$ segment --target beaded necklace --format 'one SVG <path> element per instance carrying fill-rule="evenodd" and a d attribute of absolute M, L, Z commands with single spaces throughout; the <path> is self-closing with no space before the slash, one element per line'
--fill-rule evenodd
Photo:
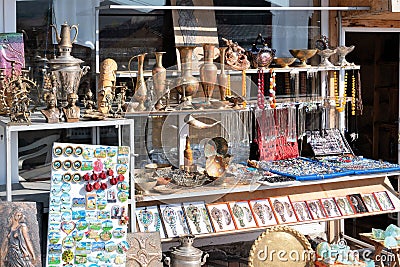
<path fill-rule="evenodd" d="M 352 80 L 351 91 L 352 91 L 351 108 L 352 112 L 351 113 L 354 117 L 356 114 L 356 93 L 355 78 L 355 74 L 353 71 Z"/>
<path fill-rule="evenodd" d="M 333 72 L 334 80 L 334 88 L 335 98 L 336 110 L 339 112 L 343 112 L 345 108 L 346 102 L 347 93 L 346 95 L 347 82 L 347 71 L 345 74 L 345 80 L 344 82 L 345 88 L 342 99 L 342 102 L 340 102 L 339 91 L 338 80 L 336 71 Z"/>
<path fill-rule="evenodd" d="M 275 96 L 276 86 L 276 74 L 273 68 L 271 68 L 270 71 L 270 78 L 269 95 L 269 103 L 271 108 L 276 108 L 276 100 Z"/>
<path fill-rule="evenodd" d="M 265 105 L 264 94 L 264 72 L 263 68 L 259 68 L 258 71 L 258 89 L 257 100 L 257 104 L 259 109 L 264 109 Z"/>

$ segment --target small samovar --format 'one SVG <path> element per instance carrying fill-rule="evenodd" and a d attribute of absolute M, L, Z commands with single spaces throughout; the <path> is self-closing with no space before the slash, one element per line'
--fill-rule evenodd
<path fill-rule="evenodd" d="M 55 25 L 51 25 L 54 29 L 56 34 L 56 38 L 58 45 L 60 55 L 49 61 L 49 63 L 52 75 L 56 80 L 57 87 L 56 90 L 57 98 L 60 102 L 62 107 L 65 107 L 67 104 L 67 95 L 71 93 L 77 94 L 78 89 L 80 82 L 81 77 L 87 73 L 90 68 L 89 66 L 85 66 L 81 68 L 80 64 L 84 62 L 80 59 L 76 58 L 71 55 L 72 47 L 73 42 L 75 41 L 78 35 L 78 25 L 69 26 L 66 21 L 65 23 L 61 25 L 61 30 L 60 34 L 59 34 Z M 75 28 L 75 35 L 71 41 L 71 30 Z"/>
<path fill-rule="evenodd" d="M 195 236 L 193 235 L 184 235 L 179 238 L 180 246 L 172 248 L 171 257 L 166 257 L 164 260 L 167 266 L 174 267 L 199 267 L 205 264 L 209 253 L 203 253 L 203 251 L 192 246 Z"/>

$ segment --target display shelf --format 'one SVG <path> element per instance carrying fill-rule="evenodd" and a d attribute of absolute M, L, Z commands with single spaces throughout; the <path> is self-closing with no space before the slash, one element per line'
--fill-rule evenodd
<path fill-rule="evenodd" d="M 76 128 L 92 128 L 92 144 L 98 144 L 100 139 L 100 134 L 99 127 L 113 126 L 118 129 L 118 144 L 122 145 L 122 126 L 128 126 L 130 134 L 134 132 L 134 121 L 132 120 L 123 118 L 119 119 L 108 119 L 101 121 L 82 121 L 71 123 L 64 122 L 51 124 L 52 123 L 45 123 L 45 118 L 38 113 L 31 114 L 31 124 L 11 124 L 9 117 L 0 117 L 0 155 L 1 159 L 0 161 L 1 173 L 0 184 L 6 185 L 6 195 L 7 201 L 12 201 L 12 183 L 19 183 L 18 158 L 18 136 L 19 132 L 43 130 L 58 130 Z M 133 137 L 129 140 L 132 156 L 134 152 Z M 133 155 L 131 161 L 133 165 Z"/>
<path fill-rule="evenodd" d="M 286 183 L 279 183 L 275 186 L 257 184 L 241 185 L 238 184 L 230 186 L 222 185 L 214 185 L 189 188 L 182 187 L 180 190 L 175 193 L 162 194 L 154 192 L 150 192 L 147 196 L 136 195 L 136 201 L 138 206 L 146 206 L 168 201 L 172 203 L 180 202 L 189 200 L 194 201 L 212 199 L 214 200 L 222 198 L 226 201 L 237 200 L 244 200 L 249 199 L 249 192 L 251 192 L 250 196 L 254 199 L 254 195 L 269 196 L 291 195 L 286 191 L 291 190 L 294 192 L 302 192 L 313 191 L 310 189 L 316 189 L 319 194 L 323 192 L 325 188 L 351 188 L 360 184 L 371 185 L 375 183 L 382 184 L 383 180 L 386 176 L 393 176 L 400 175 L 400 171 L 375 174 L 355 175 L 345 176 L 336 178 L 308 181 L 294 181 L 290 184 Z M 242 198 L 236 198 L 237 195 L 244 197 Z M 235 195 L 233 198 L 230 196 Z"/>
<path fill-rule="evenodd" d="M 216 203 L 232 201 L 260 199 L 282 196 L 289 196 L 291 202 L 302 201 L 345 196 L 353 194 L 364 194 L 383 191 L 387 192 L 394 206 L 394 209 L 369 212 L 359 213 L 337 217 L 326 218 L 303 222 L 285 223 L 284 225 L 293 225 L 319 223 L 342 219 L 363 217 L 396 212 L 400 211 L 400 201 L 395 191 L 392 187 L 389 180 L 386 175 L 378 176 L 372 174 L 368 175 L 356 175 L 326 180 L 299 182 L 289 185 L 283 185 L 275 187 L 265 186 L 239 185 L 232 188 L 225 188 L 222 186 L 208 186 L 190 189 L 185 189 L 184 192 L 165 195 L 150 195 L 142 198 L 136 197 L 137 206 L 142 206 L 155 205 L 161 203 L 180 203 L 190 201 L 203 200 Z M 257 233 L 266 227 L 255 228 L 197 235 L 196 238 L 203 239 L 213 237 L 226 237 L 232 234 L 244 234 Z M 169 243 L 178 240 L 174 237 L 172 238 L 165 238 L 161 241 Z M 400 172 L 389 172 L 387 175 L 398 175 Z"/>
<path fill-rule="evenodd" d="M 324 67 L 318 66 L 298 67 L 294 67 L 282 68 L 278 67 L 272 69 L 278 73 L 287 73 L 310 72 L 330 71 L 349 70 L 356 70 L 360 69 L 360 65 L 351 65 L 347 66 L 340 67 L 342 66 Z M 116 74 L 117 78 L 137 78 L 137 71 L 117 71 Z M 167 77 L 178 77 L 180 74 L 180 70 L 167 70 Z M 226 70 L 226 73 L 232 75 L 241 75 L 243 71 L 235 70 Z M 258 69 L 249 69 L 245 70 L 245 74 L 257 74 Z M 152 77 L 152 70 L 144 70 L 143 75 L 146 77 Z M 193 76 L 199 76 L 199 71 L 193 71 Z M 262 68 L 266 74 L 271 68 Z"/>

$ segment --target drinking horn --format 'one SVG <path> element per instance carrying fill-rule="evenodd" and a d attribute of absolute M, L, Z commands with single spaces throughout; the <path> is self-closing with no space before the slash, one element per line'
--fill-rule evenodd
<path fill-rule="evenodd" d="M 201 129 L 205 129 L 213 127 L 221 122 L 219 121 L 217 121 L 211 124 L 207 124 L 200 121 L 194 118 L 192 115 L 188 114 L 184 119 L 185 123 L 190 124 L 188 125 L 195 127 L 193 128 Z"/>

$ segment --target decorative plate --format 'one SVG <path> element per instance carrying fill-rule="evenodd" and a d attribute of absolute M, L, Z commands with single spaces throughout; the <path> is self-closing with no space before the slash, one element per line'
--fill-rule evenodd
<path fill-rule="evenodd" d="M 311 247 L 311 246 L 306 237 L 296 230 L 290 227 L 284 226 L 275 226 L 270 228 L 269 228 L 259 236 L 252 246 L 249 256 L 249 267 L 259 267 L 263 266 L 274 267 L 294 267 L 313 266 L 313 258 L 314 252 Z M 279 259 L 276 253 L 270 253 L 273 252 L 279 252 L 280 256 Z"/>

